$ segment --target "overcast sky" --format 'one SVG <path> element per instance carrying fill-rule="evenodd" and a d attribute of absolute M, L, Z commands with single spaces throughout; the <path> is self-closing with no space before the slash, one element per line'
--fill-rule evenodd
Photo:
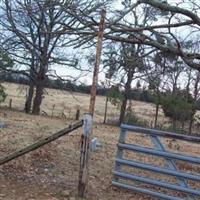
<path fill-rule="evenodd" d="M 82 68 L 91 70 L 91 73 L 85 72 L 81 72 L 72 68 L 70 68 L 66 66 L 58 66 L 52 67 L 57 70 L 56 71 L 58 75 L 63 76 L 65 77 L 69 75 L 70 76 L 80 77 L 78 81 L 88 85 L 92 84 L 92 77 L 93 71 L 92 73 L 93 68 L 90 64 L 83 60 L 82 60 L 81 64 L 80 62 Z M 93 48 L 89 50 L 87 49 L 81 49 L 83 48 L 76 49 L 70 48 L 66 50 L 74 53 L 74 54 L 79 56 L 80 54 L 80 57 L 84 57 L 84 55 L 89 55 L 87 54 L 93 53 L 94 54 L 96 50 L 96 46 L 93 47 Z M 113 2 L 113 9 L 122 9 L 121 0 L 116 0 L 114 4 Z M 100 67 L 99 79 L 99 83 L 105 80 L 105 76 L 103 72 L 102 65 L 102 63 Z M 100 14 L 99 17 L 100 19 Z"/>
<path fill-rule="evenodd" d="M 72 76 L 79 77 L 80 75 L 81 74 L 81 78 L 78 80 L 86 84 L 91 84 L 92 82 L 92 73 L 81 73 L 80 72 L 71 68 L 69 68 L 65 66 L 57 66 L 53 67 L 56 68 L 57 74 L 61 76 Z M 81 48 L 74 50 L 71 48 L 67 49 L 67 51 L 72 52 L 73 52 L 77 55 L 79 55 L 82 57 L 87 54 L 92 52 L 94 53 L 96 47 L 92 47 L 94 48 L 89 51 L 88 49 L 81 49 Z M 180 28 L 177 32 L 176 30 L 176 34 L 178 34 L 182 37 L 186 37 L 189 31 L 189 30 L 184 27 L 185 28 Z M 113 9 L 122 9 L 123 7 L 120 0 L 117 0 L 113 5 Z M 193 8 L 191 6 L 190 0 L 186 0 L 184 4 L 183 3 L 179 6 L 189 9 Z M 93 67 L 94 66 L 90 66 L 87 62 L 83 61 L 80 63 L 82 67 L 88 69 L 92 69 Z M 102 65 L 101 67 L 99 77 L 99 82 L 104 81 L 105 77 L 104 78 L 104 73 L 102 73 Z M 173 5 L 177 5 L 176 4 L 183 1 L 181 0 L 168 0 L 169 3 Z M 156 22 L 158 24 L 162 23 L 161 19 Z M 199 0 L 195 0 L 196 3 L 199 4 Z"/>

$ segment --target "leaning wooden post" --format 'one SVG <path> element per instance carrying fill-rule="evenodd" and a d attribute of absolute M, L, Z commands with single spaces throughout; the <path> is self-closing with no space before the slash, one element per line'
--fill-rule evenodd
<path fill-rule="evenodd" d="M 93 76 L 93 80 L 91 89 L 91 93 L 90 102 L 89 111 L 92 115 L 93 117 L 94 112 L 96 96 L 96 89 L 98 81 L 99 68 L 101 59 L 102 44 L 103 40 L 103 36 L 105 24 L 106 10 L 102 9 L 101 14 L 101 18 L 99 26 L 98 39 L 96 50 L 96 55 L 94 69 Z"/>
<path fill-rule="evenodd" d="M 80 159 L 80 168 L 79 175 L 78 192 L 78 196 L 83 198 L 86 190 L 88 175 L 88 169 L 89 153 L 90 149 L 89 148 L 90 141 L 90 137 L 92 130 L 92 115 L 89 113 L 85 114 L 84 113 L 83 122 L 83 133 L 81 138 L 81 142 Z"/>

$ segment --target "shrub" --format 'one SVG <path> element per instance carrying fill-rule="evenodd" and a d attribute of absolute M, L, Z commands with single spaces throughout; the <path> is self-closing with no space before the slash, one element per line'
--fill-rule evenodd
<path fill-rule="evenodd" d="M 123 100 L 123 96 L 121 92 L 120 91 L 118 86 L 112 86 L 112 87 L 108 92 L 108 98 L 111 103 L 112 104 L 118 107 L 119 109 Z"/>
<path fill-rule="evenodd" d="M 194 105 L 191 97 L 188 101 L 186 98 L 183 94 L 179 92 L 178 94 L 171 94 L 167 93 L 162 96 L 161 101 L 162 106 L 165 116 L 169 117 L 174 120 L 181 121 L 186 121 L 190 119 L 193 114 L 194 110 L 193 107 Z"/>
<path fill-rule="evenodd" d="M 4 90 L 4 88 L 0 83 L 0 103 L 5 101 L 6 97 L 7 97 L 7 95 Z"/>
<path fill-rule="evenodd" d="M 126 116 L 125 117 L 125 122 L 130 125 L 135 125 L 144 127 L 148 127 L 149 125 L 148 121 L 141 119 L 135 115 L 135 114 L 131 112 L 127 112 Z"/>

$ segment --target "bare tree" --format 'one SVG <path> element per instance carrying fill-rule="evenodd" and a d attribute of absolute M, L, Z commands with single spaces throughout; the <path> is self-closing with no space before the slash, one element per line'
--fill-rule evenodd
<path fill-rule="evenodd" d="M 40 1 L 32 0 L 16 0 L 14 1 L 4 0 L 1 8 L 2 12 L 3 19 L 1 20 L 1 24 L 12 39 L 16 48 L 20 49 L 21 53 L 18 51 L 15 55 L 18 62 L 24 64 L 28 64 L 30 70 L 29 74 L 31 78 L 30 81 L 30 85 L 29 94 L 26 102 L 25 109 L 28 113 L 30 110 L 31 102 L 35 85 L 36 90 L 35 97 L 33 103 L 33 107 L 32 112 L 35 114 L 39 114 L 43 96 L 43 92 L 48 74 L 50 70 L 50 65 L 53 63 L 58 63 L 72 65 L 76 65 L 76 60 L 71 61 L 69 58 L 62 57 L 62 54 L 59 53 L 60 48 L 65 46 L 65 42 L 67 42 L 67 36 L 62 33 L 58 34 L 59 30 L 63 30 L 67 23 L 70 24 L 73 20 L 66 15 L 66 12 L 63 11 L 57 0 L 51 0 L 53 1 L 45 0 Z M 18 59 L 21 57 L 23 59 Z M 23 61 L 26 60 L 26 63 Z"/>
<path fill-rule="evenodd" d="M 153 95 L 155 96 L 154 101 L 156 105 L 155 117 L 154 124 L 154 128 L 157 128 L 158 120 L 158 116 L 159 108 L 161 101 L 161 87 L 162 79 L 164 76 L 164 72 L 163 67 L 161 63 L 159 65 L 158 62 L 157 63 L 156 59 L 159 55 L 160 58 L 160 54 L 158 52 L 153 59 L 154 62 L 151 67 L 150 70 L 146 70 L 146 79 L 149 85 L 149 89 L 150 91 L 152 90 L 154 94 Z"/>
<path fill-rule="evenodd" d="M 194 104 L 193 102 L 192 110 L 189 123 L 189 131 L 190 135 L 192 133 L 192 129 L 194 122 L 194 116 L 196 112 L 197 106 L 197 104 L 196 106 L 198 100 L 200 96 L 200 72 L 196 71 L 193 71 L 192 76 L 193 77 L 191 81 L 191 88 L 190 90 L 193 96 Z"/>
<path fill-rule="evenodd" d="M 148 0 L 129 0 L 131 1 L 124 0 L 122 2 L 125 7 L 120 10 L 112 11 L 107 19 L 104 38 L 108 40 L 134 44 L 142 44 L 161 51 L 165 53 L 180 56 L 187 65 L 195 69 L 200 70 L 199 66 L 200 60 L 200 54 L 194 50 L 189 51 L 184 45 L 183 40 L 186 41 L 198 36 L 198 32 L 200 27 L 200 18 L 197 13 L 200 9 L 196 1 L 190 1 L 188 4 L 193 6 L 184 7 L 187 3 L 185 1 L 178 1 L 171 5 L 166 2 L 168 1 Z M 74 25 L 70 26 L 70 30 L 66 31 L 66 33 L 70 31 L 78 35 L 79 40 L 74 41 L 76 44 L 90 41 L 97 35 L 97 24 L 98 24 L 93 16 L 95 12 L 88 14 L 81 8 L 74 10 L 70 13 L 78 23 L 78 28 Z M 147 14 L 148 23 L 143 23 L 140 17 L 137 17 L 137 13 L 142 13 L 144 17 L 146 12 Z M 176 33 L 183 32 L 186 28 L 190 28 L 190 32 L 184 31 L 186 33 L 180 36 Z M 134 23 L 137 18 L 138 23 Z"/>

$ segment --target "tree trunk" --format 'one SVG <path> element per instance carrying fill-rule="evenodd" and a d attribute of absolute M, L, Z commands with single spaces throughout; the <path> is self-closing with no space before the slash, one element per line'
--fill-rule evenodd
<path fill-rule="evenodd" d="M 39 115 L 40 111 L 40 107 L 42 102 L 43 95 L 44 85 L 44 79 L 40 80 L 37 80 L 36 91 L 36 92 L 33 104 L 33 108 L 32 113 L 38 115 Z"/>
<path fill-rule="evenodd" d="M 194 115 L 192 115 L 189 122 L 189 134 L 192 134 L 192 128 L 194 120 Z"/>
<path fill-rule="evenodd" d="M 126 95 L 124 95 L 124 99 L 123 99 L 120 111 L 119 125 L 125 121 L 125 118 L 126 108 L 128 97 L 127 99 Z"/>
<path fill-rule="evenodd" d="M 108 95 L 106 95 L 106 101 L 105 106 L 104 119 L 103 123 L 105 124 L 106 123 L 107 115 L 108 101 Z"/>
<path fill-rule="evenodd" d="M 32 58 L 30 70 L 30 76 L 29 87 L 28 94 L 26 100 L 24 109 L 25 113 L 30 113 L 31 111 L 32 101 L 34 92 L 35 82 L 35 73 L 34 69 L 35 67 L 35 63 L 34 58 L 35 60 L 34 54 L 32 54 Z"/>
<path fill-rule="evenodd" d="M 184 131 L 185 121 L 183 120 L 181 124 L 181 132 L 184 133 Z"/>
<path fill-rule="evenodd" d="M 160 94 L 158 86 L 156 92 L 157 93 L 157 97 L 156 106 L 156 110 L 155 117 L 154 128 L 158 127 L 157 126 L 158 116 L 160 101 Z"/>
<path fill-rule="evenodd" d="M 189 134 L 192 134 L 192 128 L 194 121 L 194 117 L 196 110 L 196 103 L 198 99 L 198 96 L 200 88 L 199 86 L 200 80 L 200 72 L 197 72 L 195 79 L 194 90 L 194 99 L 195 101 L 193 105 L 192 113 L 190 118 L 189 129 Z"/>
<path fill-rule="evenodd" d="M 176 119 L 172 119 L 173 130 L 176 131 Z"/>
<path fill-rule="evenodd" d="M 156 110 L 155 117 L 154 128 L 157 128 L 157 124 L 158 116 L 159 107 L 159 103 L 157 101 L 156 106 Z"/>
<path fill-rule="evenodd" d="M 193 121 L 194 120 L 190 119 L 189 128 L 189 134 L 192 134 L 192 131 Z"/>
<path fill-rule="evenodd" d="M 121 107 L 119 121 L 119 126 L 122 122 L 123 124 L 125 120 L 126 108 L 127 103 L 129 96 L 130 91 L 131 93 L 131 85 L 133 77 L 134 72 L 131 69 L 128 73 L 127 81 L 125 85 L 125 88 L 124 95 Z"/>
<path fill-rule="evenodd" d="M 25 104 L 25 108 L 24 109 L 26 113 L 30 113 L 31 109 L 33 96 L 34 90 L 34 84 L 32 83 L 30 83 L 29 90 L 28 89 L 28 94 Z"/>

